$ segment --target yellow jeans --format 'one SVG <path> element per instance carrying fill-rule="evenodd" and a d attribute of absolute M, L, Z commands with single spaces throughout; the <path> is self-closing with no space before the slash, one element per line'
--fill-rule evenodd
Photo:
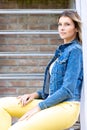
<path fill-rule="evenodd" d="M 28 120 L 26 121 L 20 121 L 11 126 L 11 117 L 17 117 L 19 118 L 24 114 L 30 109 L 37 105 L 41 100 L 34 100 L 27 105 L 23 107 L 19 104 L 18 103 L 18 99 L 14 97 L 7 97 L 5 98 L 1 98 L 0 101 L 0 130 L 64 130 L 72 126 L 77 120 L 79 115 L 80 107 L 80 103 L 76 102 L 64 102 L 52 107 L 48 108 L 37 113 Z"/>

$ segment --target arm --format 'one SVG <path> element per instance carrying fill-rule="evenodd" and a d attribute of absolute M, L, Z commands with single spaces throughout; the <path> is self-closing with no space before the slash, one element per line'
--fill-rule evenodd
<path fill-rule="evenodd" d="M 60 89 L 57 91 L 52 95 L 43 101 L 39 103 L 39 107 L 42 109 L 45 109 L 52 106 L 57 104 L 69 98 L 71 98 L 73 93 L 76 86 L 79 75 L 82 68 L 82 55 L 81 50 L 77 49 L 75 49 L 71 51 L 70 55 L 68 60 L 67 67 L 64 78 L 63 83 Z"/>
<path fill-rule="evenodd" d="M 22 116 L 19 120 L 20 121 L 27 120 L 32 117 L 32 116 L 42 110 L 40 108 L 39 106 L 36 106 L 30 110 Z"/>

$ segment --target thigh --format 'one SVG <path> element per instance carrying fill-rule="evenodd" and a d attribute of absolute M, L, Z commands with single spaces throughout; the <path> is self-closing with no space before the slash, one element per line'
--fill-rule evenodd
<path fill-rule="evenodd" d="M 31 109 L 35 106 L 41 101 L 39 100 L 34 100 L 27 104 L 28 105 L 23 106 L 22 107 L 20 103 L 19 105 L 19 100 L 15 97 L 6 97 L 4 98 L 0 98 L 0 107 L 1 107 L 8 112 L 11 116 L 20 117 L 24 114 L 30 109 Z"/>
<path fill-rule="evenodd" d="M 7 130 L 11 125 L 11 115 L 10 117 L 9 113 L 7 113 L 4 109 L 0 107 L 0 130 Z"/>
<path fill-rule="evenodd" d="M 57 105 L 53 107 L 43 110 L 31 117 L 29 120 L 25 121 L 18 122 L 9 129 L 10 130 L 16 130 L 14 129 L 19 130 L 61 130 L 66 129 L 72 126 L 76 121 L 78 117 L 79 113 L 79 104 L 69 103 L 62 103 L 59 105 Z"/>

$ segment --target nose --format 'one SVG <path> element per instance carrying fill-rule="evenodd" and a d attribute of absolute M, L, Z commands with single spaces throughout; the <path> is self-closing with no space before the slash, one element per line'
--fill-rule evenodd
<path fill-rule="evenodd" d="M 62 25 L 58 27 L 58 30 L 62 31 L 65 30 L 65 26 L 63 25 Z"/>
<path fill-rule="evenodd" d="M 65 29 L 64 25 L 61 25 L 60 30 L 64 30 Z"/>

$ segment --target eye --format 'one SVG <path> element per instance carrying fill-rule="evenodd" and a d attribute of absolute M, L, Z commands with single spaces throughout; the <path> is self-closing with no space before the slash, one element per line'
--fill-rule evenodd
<path fill-rule="evenodd" d="M 69 23 L 65 23 L 66 26 L 69 26 L 71 24 Z"/>

